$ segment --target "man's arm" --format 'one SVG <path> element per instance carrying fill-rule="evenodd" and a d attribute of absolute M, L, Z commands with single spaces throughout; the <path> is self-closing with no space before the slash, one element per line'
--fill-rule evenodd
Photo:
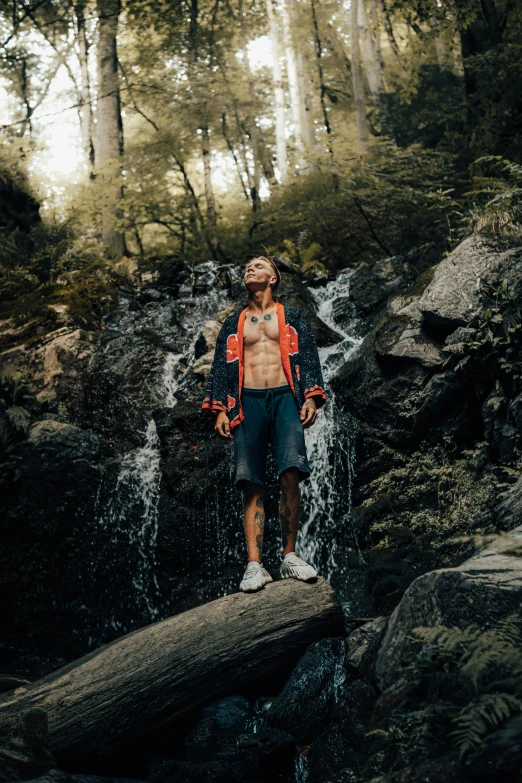
<path fill-rule="evenodd" d="M 299 355 L 301 375 L 304 390 L 305 404 L 309 400 L 314 403 L 317 409 L 321 408 L 325 404 L 326 398 L 326 394 L 318 350 L 314 332 L 303 312 L 299 311 L 298 327 L 299 339 Z"/>
<path fill-rule="evenodd" d="M 226 399 L 227 401 L 227 382 L 226 359 L 226 334 L 225 321 L 218 335 L 211 369 L 208 377 L 205 395 L 201 408 L 210 411 L 214 413 L 227 412 Z"/>

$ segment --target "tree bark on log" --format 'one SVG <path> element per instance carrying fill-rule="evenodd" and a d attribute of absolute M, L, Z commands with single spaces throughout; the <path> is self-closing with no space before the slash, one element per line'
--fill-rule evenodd
<path fill-rule="evenodd" d="M 321 577 L 314 583 L 304 583 L 291 579 L 274 581 L 257 593 L 234 593 L 130 633 L 90 653 L 31 684 L 14 689 L 0 697 L 0 736 L 9 736 L 22 713 L 37 707 L 47 711 L 52 751 L 67 759 L 107 754 L 168 724 L 199 705 L 219 698 L 270 674 L 289 669 L 313 642 L 325 637 L 345 636 L 345 623 L 341 607 L 331 586 Z"/>

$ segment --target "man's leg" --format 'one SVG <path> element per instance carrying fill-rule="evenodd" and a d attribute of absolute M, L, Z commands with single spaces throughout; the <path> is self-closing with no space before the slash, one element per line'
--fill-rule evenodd
<path fill-rule="evenodd" d="M 264 567 L 261 560 L 265 517 L 263 496 L 264 486 L 244 479 L 244 524 L 249 562 L 240 585 L 240 591 L 251 592 L 258 590 L 274 579 Z"/>
<path fill-rule="evenodd" d="M 294 552 L 300 516 L 300 502 L 299 471 L 297 467 L 291 467 L 283 471 L 280 475 L 281 492 L 279 506 L 279 517 L 281 526 L 281 530 L 283 549 L 283 556 L 290 552 Z"/>
<path fill-rule="evenodd" d="M 244 526 L 246 539 L 246 543 L 249 561 L 255 561 L 262 562 L 262 549 L 264 530 L 265 517 L 264 506 L 264 487 L 259 484 L 248 481 L 244 481 Z"/>

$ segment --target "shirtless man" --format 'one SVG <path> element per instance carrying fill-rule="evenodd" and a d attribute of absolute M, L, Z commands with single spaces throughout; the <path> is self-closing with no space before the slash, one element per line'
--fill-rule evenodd
<path fill-rule="evenodd" d="M 243 349 L 244 375 L 241 399 L 244 418 L 231 432 L 229 417 L 225 411 L 218 412 L 214 429 L 222 438 L 234 440 L 235 475 L 236 485 L 244 490 L 244 524 L 249 562 L 240 585 L 240 590 L 250 592 L 258 590 L 273 579 L 262 563 L 262 549 L 265 517 L 263 496 L 268 442 L 272 443 L 277 460 L 281 489 L 279 508 L 283 548 L 281 575 L 307 581 L 317 577 L 317 571 L 294 553 L 300 515 L 300 492 L 299 483 L 310 475 L 305 446 L 304 429 L 313 425 L 318 414 L 317 407 L 324 403 L 323 397 L 308 397 L 300 409 L 285 374 L 282 362 L 277 308 L 282 306 L 274 301 L 273 292 L 280 281 L 280 273 L 274 263 L 264 257 L 252 259 L 247 265 L 243 276 L 248 293 L 248 308 L 244 317 Z"/>

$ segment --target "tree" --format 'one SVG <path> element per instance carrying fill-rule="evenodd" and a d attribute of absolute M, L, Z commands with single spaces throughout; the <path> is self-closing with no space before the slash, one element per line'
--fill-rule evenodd
<path fill-rule="evenodd" d="M 366 114 L 366 105 L 363 82 L 359 41 L 359 29 L 358 2 L 363 2 L 363 0 L 351 0 L 350 7 L 351 31 L 350 29 L 352 77 L 356 119 L 357 142 L 359 151 L 361 154 L 369 137 L 369 131 L 368 122 Z"/>
<path fill-rule="evenodd" d="M 102 173 L 105 179 L 105 213 L 102 224 L 101 237 L 103 244 L 107 246 L 109 253 L 115 257 L 120 257 L 126 253 L 124 232 L 117 227 L 117 220 L 123 216 L 122 207 L 123 189 L 120 182 L 121 170 L 121 157 L 123 153 L 123 129 L 121 112 L 117 49 L 118 24 L 121 7 L 121 0 L 97 0 L 99 28 L 99 37 L 97 51 L 98 77 L 96 140 L 96 157 L 98 170 Z"/>
<path fill-rule="evenodd" d="M 280 44 L 278 27 L 273 5 L 272 0 L 266 0 L 267 18 L 268 18 L 272 48 L 272 64 L 274 97 L 276 120 L 276 134 L 277 164 L 280 174 L 282 183 L 286 183 L 287 179 L 287 169 L 288 165 L 287 156 L 287 147 L 285 131 L 286 123 L 286 108 L 283 78 L 280 60 Z"/>

